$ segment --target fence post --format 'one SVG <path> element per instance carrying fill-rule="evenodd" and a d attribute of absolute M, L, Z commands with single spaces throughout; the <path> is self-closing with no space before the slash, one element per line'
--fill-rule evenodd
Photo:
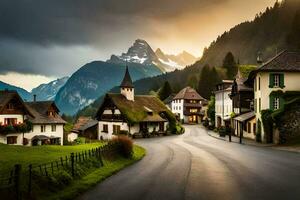
<path fill-rule="evenodd" d="M 72 176 L 73 178 L 75 174 L 74 171 L 74 153 L 71 153 L 71 168 L 72 172 Z"/>
<path fill-rule="evenodd" d="M 28 184 L 28 196 L 31 197 L 32 185 L 32 164 L 30 164 L 29 167 L 29 175 L 28 179 L 29 177 Z"/>
<path fill-rule="evenodd" d="M 104 166 L 103 159 L 102 158 L 102 154 L 101 156 L 102 153 L 100 147 L 99 149 L 99 159 L 101 166 Z"/>
<path fill-rule="evenodd" d="M 21 169 L 21 165 L 20 164 L 16 164 L 15 167 L 14 180 L 15 186 L 16 198 L 17 200 L 21 199 L 20 188 Z"/>

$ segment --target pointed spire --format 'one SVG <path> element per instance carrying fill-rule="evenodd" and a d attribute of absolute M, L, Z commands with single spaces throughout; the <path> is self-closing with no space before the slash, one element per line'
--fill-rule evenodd
<path fill-rule="evenodd" d="M 129 72 L 128 67 L 126 64 L 126 68 L 125 75 L 121 84 L 120 87 L 129 88 L 134 88 L 134 86 Z"/>

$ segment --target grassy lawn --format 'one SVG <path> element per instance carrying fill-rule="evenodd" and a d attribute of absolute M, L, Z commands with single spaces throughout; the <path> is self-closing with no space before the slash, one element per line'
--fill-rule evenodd
<path fill-rule="evenodd" d="M 74 180 L 72 184 L 52 195 L 49 195 L 43 196 L 43 199 L 73 199 L 97 184 L 101 182 L 107 178 L 108 177 L 116 173 L 122 169 L 142 159 L 146 153 L 145 149 L 136 145 L 134 147 L 134 155 L 132 159 L 130 159 L 120 158 L 113 162 L 111 162 L 105 161 L 105 165 L 104 166 L 93 171 L 80 179 Z"/>
<path fill-rule="evenodd" d="M 94 143 L 78 145 L 70 146 L 61 146 L 49 145 L 32 147 L 16 146 L 10 145 L 0 144 L 0 171 L 6 170 L 10 170 L 16 164 L 21 164 L 25 167 L 30 164 L 46 163 L 52 161 L 57 160 L 61 157 L 68 156 L 73 152 L 80 152 L 84 150 L 87 150 L 101 146 L 104 143 L 97 142 L 99 143 Z"/>

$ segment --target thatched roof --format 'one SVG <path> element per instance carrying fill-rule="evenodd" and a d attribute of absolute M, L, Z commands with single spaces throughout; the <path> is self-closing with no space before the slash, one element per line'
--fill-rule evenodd
<path fill-rule="evenodd" d="M 190 87 L 187 87 L 183 89 L 173 98 L 176 99 L 180 99 L 195 100 L 204 100 L 204 98 L 197 93 L 194 89 Z"/>
<path fill-rule="evenodd" d="M 168 108 L 164 105 L 164 103 L 157 98 L 157 97 L 149 95 L 137 95 L 134 97 L 134 101 L 127 100 L 122 94 L 116 94 L 108 93 L 105 98 L 104 101 L 112 101 L 115 106 L 121 111 L 122 115 L 126 118 L 128 122 L 132 123 L 136 123 L 149 120 L 150 121 L 166 121 L 159 115 L 164 112 L 168 112 Z M 97 114 L 97 116 L 101 115 L 103 111 L 102 105 Z M 149 110 L 151 110 L 150 114 Z"/>

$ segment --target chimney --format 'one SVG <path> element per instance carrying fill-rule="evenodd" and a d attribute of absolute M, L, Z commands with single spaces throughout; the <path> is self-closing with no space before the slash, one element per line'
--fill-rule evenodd
<path fill-rule="evenodd" d="M 257 64 L 259 64 L 259 65 L 263 63 L 262 58 L 262 53 L 260 52 L 258 52 L 257 57 Z"/>
<path fill-rule="evenodd" d="M 36 102 L 36 96 L 38 95 L 34 94 L 33 97 L 33 101 Z"/>

